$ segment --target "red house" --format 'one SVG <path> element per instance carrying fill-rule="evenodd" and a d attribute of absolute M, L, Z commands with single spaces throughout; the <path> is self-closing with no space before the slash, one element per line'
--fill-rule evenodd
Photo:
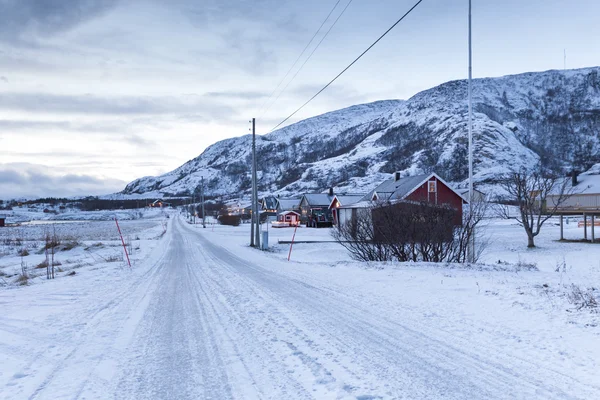
<path fill-rule="evenodd" d="M 300 214 L 294 211 L 285 211 L 277 215 L 277 221 L 273 221 L 271 225 L 275 228 L 286 227 L 292 227 L 300 225 Z"/>
<path fill-rule="evenodd" d="M 360 201 L 354 204 L 347 206 L 341 206 L 338 210 L 338 220 L 342 223 L 353 218 L 359 209 L 372 207 L 374 204 L 383 202 L 396 203 L 408 202 L 409 203 L 430 203 L 434 205 L 448 207 L 455 210 L 454 222 L 458 225 L 462 224 L 462 216 L 463 212 L 462 207 L 465 202 L 464 198 L 447 183 L 435 173 L 404 177 L 400 178 L 400 172 L 395 172 L 393 178 L 382 183 Z"/>

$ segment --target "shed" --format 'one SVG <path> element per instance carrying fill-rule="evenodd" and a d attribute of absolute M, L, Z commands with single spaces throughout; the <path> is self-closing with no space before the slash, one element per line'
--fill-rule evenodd
<path fill-rule="evenodd" d="M 272 226 L 275 227 L 292 227 L 300 225 L 300 213 L 293 211 L 285 211 L 278 214 L 277 217 L 277 221 L 273 221 Z"/>
<path fill-rule="evenodd" d="M 482 202 L 486 201 L 486 194 L 483 192 L 474 188 L 473 193 L 473 200 L 476 202 Z M 468 204 L 469 196 L 469 189 L 467 188 L 468 189 L 463 189 L 459 191 L 461 195 L 465 200 Z"/>
<path fill-rule="evenodd" d="M 2 216 L 0 216 L 0 227 L 5 227 L 5 220 L 6 218 Z"/>
<path fill-rule="evenodd" d="M 556 209 L 556 214 L 560 215 L 560 239 L 564 241 L 563 220 L 564 215 L 578 215 L 583 216 L 583 224 L 582 222 L 584 240 L 588 240 L 588 227 L 591 227 L 591 241 L 596 242 L 595 227 L 600 225 L 596 219 L 600 214 L 600 175 L 596 174 L 586 174 L 584 173 L 570 178 L 566 188 L 566 193 L 571 193 Z M 560 200 L 560 194 L 552 194 L 547 196 L 546 203 L 546 207 L 553 209 Z"/>
<path fill-rule="evenodd" d="M 365 196 L 364 192 L 360 194 L 335 195 L 331 202 L 329 206 L 329 210 L 331 211 L 334 225 L 337 225 L 339 217 L 338 216 L 338 209 L 343 206 L 348 206 L 360 202 Z"/>

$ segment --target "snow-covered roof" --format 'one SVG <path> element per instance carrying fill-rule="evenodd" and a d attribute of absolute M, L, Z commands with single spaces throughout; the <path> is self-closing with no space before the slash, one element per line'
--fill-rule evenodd
<path fill-rule="evenodd" d="M 295 198 L 291 199 L 277 199 L 278 203 L 278 208 L 284 210 L 290 210 L 299 208 L 300 203 L 301 199 L 299 198 Z"/>
<path fill-rule="evenodd" d="M 279 215 L 287 215 L 292 214 L 301 215 L 298 212 L 290 210 L 286 211 L 284 211 L 279 213 Z"/>
<path fill-rule="evenodd" d="M 276 209 L 277 205 L 277 198 L 276 198 L 273 196 L 265 196 L 262 202 L 262 207 L 265 209 L 273 210 Z"/>
<path fill-rule="evenodd" d="M 329 206 L 333 197 L 326 193 L 319 193 L 317 194 L 304 194 L 304 197 L 310 206 Z"/>
<path fill-rule="evenodd" d="M 356 208 L 356 209 L 373 207 L 378 203 L 368 200 L 361 200 L 361 201 L 351 204 L 347 205 L 343 205 L 339 208 L 342 209 L 352 209 Z"/>
<path fill-rule="evenodd" d="M 364 198 L 365 194 L 363 193 L 361 194 L 353 194 L 339 195 L 335 195 L 331 201 L 329 205 L 330 209 L 336 199 L 340 204 L 340 206 L 350 205 L 356 203 L 360 201 Z"/>
<path fill-rule="evenodd" d="M 600 194 L 600 175 L 592 175 L 582 174 L 578 176 L 578 184 L 574 188 L 574 194 Z"/>
<path fill-rule="evenodd" d="M 364 200 L 371 200 L 374 193 L 377 193 L 377 195 L 380 200 L 395 199 L 402 199 L 423 182 L 427 180 L 432 174 L 420 174 L 422 175 L 409 176 L 401 178 L 398 181 L 393 178 L 383 182 L 372 191 Z"/>

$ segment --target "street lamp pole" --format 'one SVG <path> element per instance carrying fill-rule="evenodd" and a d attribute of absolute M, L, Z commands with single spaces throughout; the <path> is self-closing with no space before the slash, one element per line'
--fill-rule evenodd
<path fill-rule="evenodd" d="M 473 201 L 474 197 L 473 178 L 473 124 L 472 101 L 472 21 L 471 0 L 469 0 L 468 15 L 468 145 L 469 151 L 468 155 L 469 179 L 468 197 L 469 205 L 469 224 L 473 224 Z M 469 262 L 474 262 L 475 258 L 475 233 L 473 225 L 472 227 L 471 236 L 467 248 L 468 252 L 467 257 Z"/>

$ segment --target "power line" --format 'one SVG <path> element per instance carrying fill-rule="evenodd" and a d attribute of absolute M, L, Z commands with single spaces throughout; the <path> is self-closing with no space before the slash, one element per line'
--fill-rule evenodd
<path fill-rule="evenodd" d="M 387 30 L 374 42 L 353 61 L 346 67 L 336 76 L 314 95 L 297 109 L 277 125 L 273 128 L 272 128 L 270 132 L 274 131 L 276 129 L 288 120 L 309 103 L 314 99 L 335 81 L 353 65 L 361 58 L 395 27 L 407 16 L 424 0 L 419 0 L 399 19 Z"/>
<path fill-rule="evenodd" d="M 279 83 L 273 91 L 261 106 L 259 112 L 263 109 L 279 88 L 297 64 L 298 62 L 312 43 L 327 21 L 337 7 L 341 0 L 337 0 L 337 1 L 327 16 L 323 21 L 320 26 L 307 44 L 293 64 Z M 266 111 L 261 114 L 261 116 L 264 115 Z"/>
<path fill-rule="evenodd" d="M 284 93 L 291 83 L 296 77 L 319 47 L 324 40 L 328 35 L 349 6 L 353 0 L 350 0 L 327 31 L 303 63 L 286 85 L 267 109 L 263 113 L 263 115 L 274 105 L 283 93 Z"/>

